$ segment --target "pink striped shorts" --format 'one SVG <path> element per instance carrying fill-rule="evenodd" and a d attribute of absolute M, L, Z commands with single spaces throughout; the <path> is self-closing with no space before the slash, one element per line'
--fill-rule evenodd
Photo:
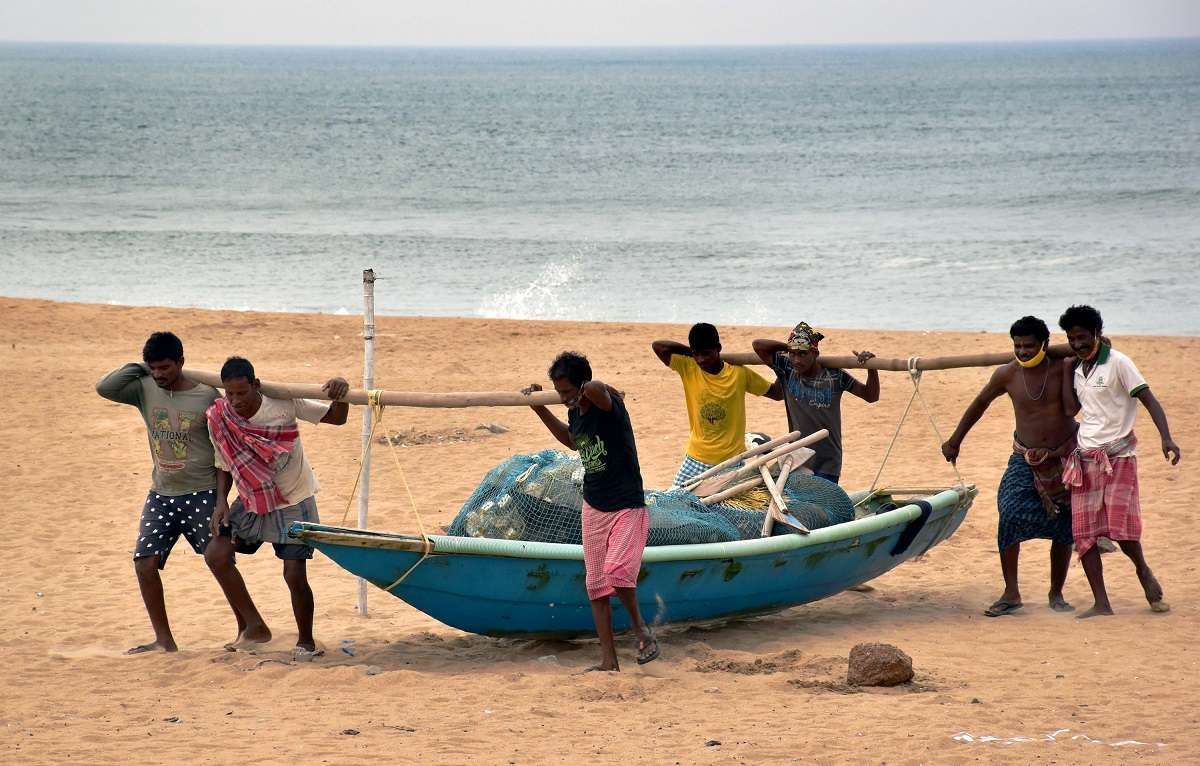
<path fill-rule="evenodd" d="M 636 586 L 643 551 L 648 537 L 649 519 L 647 509 L 642 506 L 607 512 L 597 510 L 585 501 L 582 507 L 582 532 L 586 578 L 585 583 L 589 599 L 594 600 L 608 597 L 614 594 L 616 588 L 632 588 Z"/>

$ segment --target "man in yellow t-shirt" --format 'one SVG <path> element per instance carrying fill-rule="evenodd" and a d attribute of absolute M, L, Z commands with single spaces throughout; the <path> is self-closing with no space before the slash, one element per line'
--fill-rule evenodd
<path fill-rule="evenodd" d="M 663 340 L 654 341 L 652 347 L 658 358 L 680 376 L 683 384 L 690 428 L 690 435 L 684 459 L 672 485 L 680 486 L 709 468 L 745 451 L 745 396 L 747 392 L 777 400 L 783 399 L 779 382 L 772 384 L 749 368 L 724 363 L 720 357 L 721 345 L 717 329 L 709 323 L 697 323 L 689 330 L 687 347 L 678 342 Z"/>

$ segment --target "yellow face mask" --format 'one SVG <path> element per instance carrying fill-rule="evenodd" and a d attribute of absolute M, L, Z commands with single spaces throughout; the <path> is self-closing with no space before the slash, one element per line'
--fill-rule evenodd
<path fill-rule="evenodd" d="M 1016 358 L 1017 363 L 1025 368 L 1033 368 L 1041 364 L 1046 357 L 1046 348 L 1044 345 L 1035 356 L 1028 361 L 1024 361 L 1017 357 Z"/>

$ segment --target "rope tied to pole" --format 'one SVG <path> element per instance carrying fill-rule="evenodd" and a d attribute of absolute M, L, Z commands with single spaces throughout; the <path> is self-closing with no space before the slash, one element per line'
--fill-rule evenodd
<path fill-rule="evenodd" d="M 913 391 L 898 422 L 892 437 L 867 494 L 857 505 L 860 505 L 877 494 L 876 488 L 885 466 L 895 445 L 902 427 L 910 412 L 914 401 L 919 400 L 922 408 L 925 412 L 928 418 L 938 442 L 939 450 L 943 440 L 932 411 L 926 402 L 921 391 L 922 370 L 918 367 L 920 359 L 919 355 L 908 358 L 906 365 L 908 374 L 913 385 Z M 958 481 L 956 488 L 961 496 L 961 490 L 966 484 L 955 463 L 951 463 Z"/>
<path fill-rule="evenodd" d="M 401 583 L 422 563 L 431 555 L 434 549 L 417 506 L 405 473 L 396 451 L 396 444 L 384 428 L 384 441 L 389 445 L 391 454 L 417 524 L 423 547 L 422 557 L 405 571 L 399 578 L 384 589 L 390 591 Z M 342 519 L 344 525 L 357 492 L 365 469 L 367 454 L 374 442 L 376 433 L 383 421 L 386 406 L 382 403 L 383 389 L 370 389 L 367 393 L 367 399 L 372 415 L 372 423 L 369 437 L 360 454 L 359 467 Z"/>

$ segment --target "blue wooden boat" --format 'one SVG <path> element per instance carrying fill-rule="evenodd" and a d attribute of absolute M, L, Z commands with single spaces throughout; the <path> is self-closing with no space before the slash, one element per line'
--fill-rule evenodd
<path fill-rule="evenodd" d="M 853 496 L 861 518 L 804 534 L 788 534 L 736 542 L 650 547 L 645 550 L 637 593 L 644 618 L 653 625 L 701 622 L 768 613 L 824 598 L 879 576 L 949 538 L 961 524 L 978 491 L 972 486 L 939 490 L 898 490 Z M 443 623 L 467 632 L 491 636 L 552 637 L 562 638 L 594 634 L 591 609 L 585 591 L 582 546 L 467 537 L 428 536 L 429 546 L 422 537 L 298 522 L 288 534 L 315 547 L 343 567 Z M 628 615 L 614 598 L 613 615 L 617 630 L 629 628 Z"/>

